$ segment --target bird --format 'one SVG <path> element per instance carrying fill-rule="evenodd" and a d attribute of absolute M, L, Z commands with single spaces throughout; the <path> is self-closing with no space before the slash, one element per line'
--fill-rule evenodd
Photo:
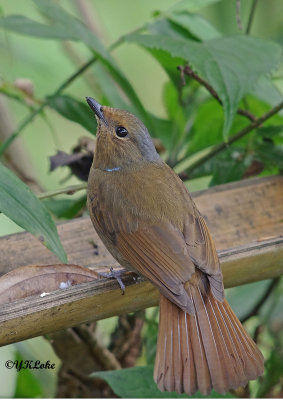
<path fill-rule="evenodd" d="M 262 375 L 264 370 L 264 359 L 258 347 L 250 337 L 236 316 L 225 298 L 221 268 L 214 243 L 205 221 L 196 206 L 183 182 L 161 158 L 155 148 L 149 132 L 141 120 L 128 111 L 100 105 L 95 99 L 86 96 L 86 101 L 94 113 L 97 120 L 96 146 L 88 180 L 87 201 L 90 217 L 94 227 L 105 246 L 121 266 L 148 279 L 160 292 L 159 326 L 154 371 L 154 379 L 160 391 L 183 393 L 193 395 L 198 389 L 202 395 L 208 395 L 212 389 L 221 394 L 242 386 Z"/>

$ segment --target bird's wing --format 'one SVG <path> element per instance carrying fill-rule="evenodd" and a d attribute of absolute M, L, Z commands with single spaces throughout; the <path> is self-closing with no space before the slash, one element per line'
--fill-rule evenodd
<path fill-rule="evenodd" d="M 219 262 L 215 247 L 212 239 L 207 227 L 207 225 L 204 219 L 196 209 L 195 211 L 187 216 L 184 223 L 184 230 L 183 232 L 185 241 L 187 245 L 189 254 L 194 263 L 204 272 L 208 274 L 215 274 L 219 272 Z"/>
<path fill-rule="evenodd" d="M 185 220 L 183 233 L 189 254 L 193 262 L 197 267 L 199 269 L 207 275 L 214 295 L 218 300 L 222 301 L 224 298 L 224 292 L 222 275 L 219 261 L 215 246 L 204 219 L 194 205 L 194 212 L 189 214 Z"/>
<path fill-rule="evenodd" d="M 116 245 L 119 252 L 138 272 L 149 279 L 163 294 L 180 307 L 188 311 L 193 313 L 193 309 L 190 298 L 187 293 L 184 287 L 184 283 L 190 279 L 195 271 L 195 267 L 188 253 L 183 234 L 169 222 L 158 226 L 152 226 L 147 229 L 141 230 L 131 233 L 119 232 L 116 237 Z"/>

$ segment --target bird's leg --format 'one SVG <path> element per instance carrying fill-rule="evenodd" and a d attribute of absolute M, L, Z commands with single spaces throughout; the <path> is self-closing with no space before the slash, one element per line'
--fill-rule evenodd
<path fill-rule="evenodd" d="M 110 272 L 107 273 L 103 272 L 99 272 L 99 275 L 103 277 L 116 279 L 122 291 L 122 295 L 124 295 L 125 291 L 125 286 L 121 278 L 127 270 L 125 269 L 114 271 L 113 267 L 110 267 Z"/>

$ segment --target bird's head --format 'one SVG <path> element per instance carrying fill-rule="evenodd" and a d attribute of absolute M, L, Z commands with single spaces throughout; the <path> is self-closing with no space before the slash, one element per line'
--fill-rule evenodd
<path fill-rule="evenodd" d="M 112 108 L 107 106 L 101 106 L 97 101 L 88 96 L 86 99 L 90 107 L 94 112 L 98 123 L 97 132 L 97 139 L 93 167 L 105 170 L 120 170 L 130 167 L 134 168 L 147 162 L 158 163 L 162 162 L 157 152 L 147 129 L 141 121 L 135 116 L 129 112 L 124 110 Z"/>

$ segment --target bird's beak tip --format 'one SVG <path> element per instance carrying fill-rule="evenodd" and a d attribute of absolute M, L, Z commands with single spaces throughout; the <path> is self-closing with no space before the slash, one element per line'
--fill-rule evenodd
<path fill-rule="evenodd" d="M 104 116 L 101 108 L 103 107 L 96 101 L 96 100 L 91 97 L 86 96 L 86 100 L 89 106 L 98 118 L 104 122 L 106 125 L 107 123 Z"/>

